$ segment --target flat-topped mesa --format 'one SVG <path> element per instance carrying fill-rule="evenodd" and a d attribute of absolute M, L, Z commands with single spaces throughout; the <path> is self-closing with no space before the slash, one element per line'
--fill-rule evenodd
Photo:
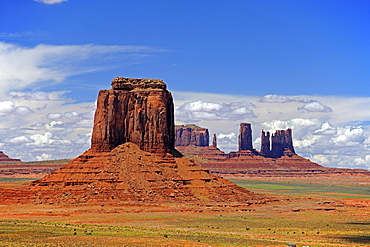
<path fill-rule="evenodd" d="M 162 90 L 166 90 L 166 84 L 162 81 L 164 80 L 154 79 L 143 79 L 131 78 L 117 77 L 112 81 L 111 85 L 113 90 L 123 90 L 127 91 L 136 90 L 153 90 L 157 89 Z"/>
<path fill-rule="evenodd" d="M 251 124 L 249 123 L 241 123 L 238 137 L 239 147 L 239 151 L 249 150 L 253 150 L 252 139 L 252 133 Z"/>
<path fill-rule="evenodd" d="M 296 154 L 293 145 L 292 136 L 292 132 L 291 128 L 286 130 L 278 130 L 272 135 L 271 140 L 272 144 L 271 151 L 271 157 L 276 158 L 278 158 L 284 156 L 291 156 L 295 154 Z"/>
<path fill-rule="evenodd" d="M 192 124 L 187 124 L 189 125 L 180 125 L 175 127 L 175 146 L 188 146 L 192 145 L 199 146 L 209 146 L 209 132 L 207 128 L 202 128 L 196 125 Z"/>
<path fill-rule="evenodd" d="M 136 144 L 141 149 L 148 152 L 161 154 L 170 153 L 174 146 L 174 109 L 172 96 L 170 92 L 166 90 L 166 85 L 162 80 L 146 79 L 137 79 L 118 77 L 112 81 L 112 90 L 100 90 L 97 101 L 97 108 L 95 113 L 91 149 L 97 152 L 109 152 L 119 145 L 129 142 Z"/>

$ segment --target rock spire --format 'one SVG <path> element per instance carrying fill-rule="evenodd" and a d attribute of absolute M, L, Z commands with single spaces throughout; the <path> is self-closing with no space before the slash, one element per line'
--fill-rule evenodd
<path fill-rule="evenodd" d="M 262 131 L 261 136 L 261 147 L 260 154 L 265 157 L 270 157 L 271 155 L 270 138 L 270 133 L 267 131 L 266 133 L 263 129 Z"/>
<path fill-rule="evenodd" d="M 248 150 L 253 150 L 252 141 L 252 133 L 251 124 L 249 123 L 241 123 L 238 137 L 239 147 L 239 151 Z"/>
<path fill-rule="evenodd" d="M 214 133 L 212 145 L 214 148 L 217 148 L 217 138 L 216 133 Z"/>

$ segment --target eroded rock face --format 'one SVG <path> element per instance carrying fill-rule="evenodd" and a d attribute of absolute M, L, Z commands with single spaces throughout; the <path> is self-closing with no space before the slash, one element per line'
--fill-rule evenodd
<path fill-rule="evenodd" d="M 295 154 L 295 151 L 293 145 L 292 136 L 292 132 L 291 128 L 286 130 L 278 130 L 272 135 L 271 140 L 272 144 L 271 151 L 271 157 L 277 158 L 285 155 L 290 156 Z"/>
<path fill-rule="evenodd" d="M 240 125 L 240 129 L 238 138 L 239 144 L 239 151 L 248 150 L 253 150 L 252 141 L 252 133 L 251 124 L 249 123 L 241 123 Z"/>
<path fill-rule="evenodd" d="M 154 153 L 169 154 L 174 147 L 174 112 L 173 101 L 171 93 L 166 90 L 166 86 L 162 80 L 144 79 L 135 79 L 118 77 L 112 81 L 112 90 L 100 90 L 98 98 L 94 121 L 94 125 L 92 137 L 92 149 L 97 152 L 109 152 L 117 146 L 127 142 L 131 142 L 139 146 L 142 150 Z"/>
<path fill-rule="evenodd" d="M 262 131 L 261 136 L 261 147 L 260 154 L 265 157 L 269 157 L 271 156 L 270 137 L 270 133 L 267 131 L 266 133 L 263 129 Z"/>
<path fill-rule="evenodd" d="M 199 127 L 199 126 L 193 124 L 189 125 L 176 126 L 175 142 L 175 146 L 188 146 L 192 145 L 199 146 L 209 146 L 209 134 L 208 129 Z"/>

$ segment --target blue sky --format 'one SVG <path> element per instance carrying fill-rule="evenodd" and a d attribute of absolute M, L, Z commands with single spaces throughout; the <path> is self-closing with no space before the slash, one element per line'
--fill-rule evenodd
<path fill-rule="evenodd" d="M 0 149 L 12 156 L 16 156 L 25 160 L 69 157 L 76 156 L 88 148 L 94 103 L 98 90 L 110 87 L 110 81 L 117 76 L 163 79 L 173 93 L 177 109 L 177 123 L 195 122 L 219 134 L 220 147 L 227 151 L 236 149 L 235 136 L 239 122 L 253 122 L 256 149 L 259 149 L 259 130 L 292 127 L 299 153 L 326 166 L 359 167 L 368 169 L 370 165 L 370 148 L 369 109 L 370 89 L 367 85 L 370 77 L 370 0 L 346 1 L 293 0 L 177 1 L 162 0 L 156 1 L 78 0 L 0 0 L 0 84 L 3 88 L 0 94 Z M 17 151 L 21 147 L 28 150 L 27 154 Z"/>

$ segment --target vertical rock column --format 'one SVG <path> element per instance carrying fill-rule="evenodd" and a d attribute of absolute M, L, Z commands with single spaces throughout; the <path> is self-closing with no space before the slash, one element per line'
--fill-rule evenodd
<path fill-rule="evenodd" d="M 241 123 L 240 125 L 240 129 L 238 138 L 239 146 L 239 151 L 246 150 L 253 150 L 252 139 L 252 133 L 251 124 L 249 123 Z"/>
<path fill-rule="evenodd" d="M 100 90 L 98 98 L 94 121 L 94 126 L 92 136 L 92 149 L 98 152 L 107 152 L 119 145 L 128 142 L 132 142 L 139 146 L 142 150 L 154 153 L 169 153 L 174 147 L 174 109 L 172 96 L 170 92 L 166 90 L 166 85 L 162 80 L 146 79 L 137 79 L 118 77 L 112 81 L 112 89 L 108 90 Z"/>
<path fill-rule="evenodd" d="M 214 148 L 217 148 L 217 138 L 216 133 L 214 133 L 212 145 Z"/>
<path fill-rule="evenodd" d="M 262 131 L 261 136 L 261 149 L 260 154 L 265 157 L 269 157 L 271 156 L 270 143 L 270 133 L 267 131 L 266 133 L 263 129 Z"/>

